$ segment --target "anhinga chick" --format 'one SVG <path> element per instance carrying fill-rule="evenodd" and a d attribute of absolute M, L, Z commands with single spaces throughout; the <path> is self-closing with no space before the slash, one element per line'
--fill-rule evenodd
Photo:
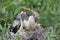
<path fill-rule="evenodd" d="M 29 19 L 27 20 L 24 19 L 23 21 L 24 25 L 26 28 L 27 29 L 30 31 L 36 30 L 35 29 L 36 27 L 41 28 L 42 27 L 41 24 L 37 24 L 38 19 L 40 19 L 40 16 L 38 11 L 34 9 L 30 9 L 30 7 L 28 10 L 32 11 L 35 16 L 31 15 L 27 18 Z"/>
<path fill-rule="evenodd" d="M 20 12 L 21 13 L 17 15 L 16 18 L 12 24 L 10 28 L 10 32 L 11 31 L 14 33 L 16 33 L 18 29 L 18 28 L 21 24 L 20 19 L 21 21 L 21 17 L 23 21 L 24 19 L 27 20 L 28 20 L 28 16 L 26 14 L 25 10 L 24 10 Z"/>

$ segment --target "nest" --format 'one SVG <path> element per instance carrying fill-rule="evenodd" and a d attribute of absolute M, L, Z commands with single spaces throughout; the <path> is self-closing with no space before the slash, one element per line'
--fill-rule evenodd
<path fill-rule="evenodd" d="M 22 39 L 20 40 L 45 40 L 47 36 L 48 35 L 52 33 L 53 29 L 52 27 L 47 27 L 49 28 L 42 28 L 35 31 L 21 31 L 20 33 L 16 34 L 14 34 L 14 37 L 18 37 Z M 12 36 L 12 38 L 13 38 L 13 37 Z"/>

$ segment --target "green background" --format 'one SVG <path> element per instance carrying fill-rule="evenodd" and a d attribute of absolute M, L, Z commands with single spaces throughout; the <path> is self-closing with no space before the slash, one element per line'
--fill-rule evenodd
<path fill-rule="evenodd" d="M 17 14 L 19 14 L 22 9 L 22 7 L 33 8 L 39 9 L 38 10 L 40 14 L 40 20 L 37 22 L 43 24 L 44 26 L 42 27 L 53 27 L 53 33 L 46 38 L 46 40 L 53 40 L 57 39 L 60 40 L 59 38 L 60 38 L 59 34 L 60 36 L 60 0 L 0 0 L 0 40 L 3 38 L 1 37 L 5 35 L 5 33 L 9 32 L 9 26 L 8 25 L 13 23 L 13 21 Z M 32 13 L 31 12 L 27 10 L 27 14 L 31 15 Z M 15 39 L 18 40 L 18 39 L 19 38 Z M 8 35 L 7 34 L 7 36 L 8 36 Z"/>

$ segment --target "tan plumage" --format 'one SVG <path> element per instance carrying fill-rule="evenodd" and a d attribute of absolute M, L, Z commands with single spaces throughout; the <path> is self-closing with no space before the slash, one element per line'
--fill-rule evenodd
<path fill-rule="evenodd" d="M 38 22 L 38 19 L 40 19 L 40 16 L 38 12 L 33 9 L 28 8 L 28 10 L 32 11 L 35 16 L 32 15 L 28 17 L 28 20 L 23 20 L 21 23 L 20 29 L 18 30 L 22 31 L 23 29 L 24 26 L 26 27 L 26 29 L 28 29 L 30 31 L 34 31 L 36 27 L 41 28 L 40 24 L 37 24 L 36 20 L 35 22 L 36 18 L 35 20 L 36 17 Z M 26 12 L 21 12 L 21 14 L 26 14 Z M 22 25 L 23 25 L 24 25 L 23 27 Z M 22 19 L 22 18 L 21 17 L 21 19 Z M 20 21 L 21 21 L 21 20 L 20 19 Z"/>

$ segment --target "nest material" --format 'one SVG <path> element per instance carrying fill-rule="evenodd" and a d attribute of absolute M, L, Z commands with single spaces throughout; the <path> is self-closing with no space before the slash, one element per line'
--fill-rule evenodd
<path fill-rule="evenodd" d="M 49 28 L 42 28 L 35 31 L 29 31 L 31 32 L 27 31 L 21 31 L 20 33 L 16 34 L 14 34 L 14 37 L 20 37 L 21 39 L 22 40 L 45 40 L 48 34 L 52 33 L 53 29 L 52 27 L 47 27 Z"/>

